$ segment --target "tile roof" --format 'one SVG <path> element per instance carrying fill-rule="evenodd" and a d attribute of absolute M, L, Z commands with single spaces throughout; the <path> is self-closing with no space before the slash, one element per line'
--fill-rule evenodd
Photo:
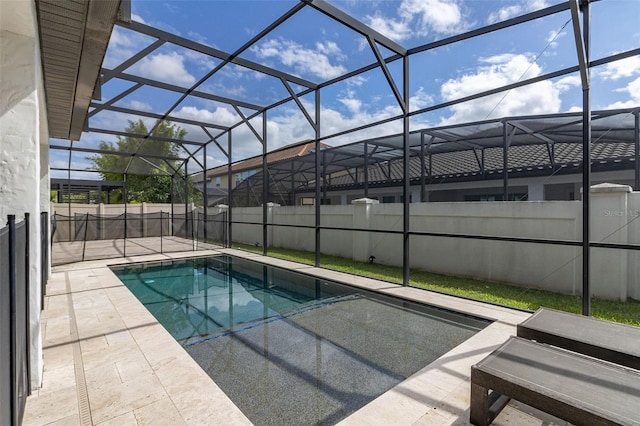
<path fill-rule="evenodd" d="M 305 142 L 289 145 L 267 154 L 267 163 L 269 164 L 297 157 L 308 155 L 313 153 L 315 149 L 315 141 L 303 141 Z M 236 163 L 232 164 L 232 173 L 254 170 L 262 168 L 262 156 L 258 155 Z M 219 176 L 223 176 L 227 174 L 228 170 L 227 166 L 225 165 L 210 170 L 206 173 L 209 179 Z M 331 147 L 321 142 L 321 149 L 325 149 Z"/>
<path fill-rule="evenodd" d="M 429 163 L 432 167 L 431 179 L 456 178 L 460 180 L 476 180 L 482 178 L 482 154 L 479 150 L 477 159 L 473 150 L 436 153 L 425 159 L 426 174 L 428 178 Z M 550 161 L 547 145 L 543 144 L 511 146 L 508 150 L 508 169 L 511 177 L 521 173 L 533 173 L 552 170 L 554 166 Z M 633 143 L 610 142 L 606 143 L 593 143 L 592 148 L 593 169 L 606 169 L 624 167 L 633 169 L 634 152 L 635 148 Z M 391 160 L 391 166 L 387 163 L 370 165 L 368 169 L 369 184 L 396 182 L 403 180 L 402 159 Z M 555 168 L 581 168 L 582 147 L 580 143 L 556 143 L 555 148 Z M 502 147 L 484 148 L 484 175 L 503 174 L 503 158 Z M 331 187 L 355 185 L 352 176 L 342 174 L 329 180 Z M 420 179 L 420 158 L 415 156 L 410 158 L 410 180 Z M 359 172 L 357 181 L 362 184 L 364 173 Z M 392 172 L 388 174 L 389 167 Z"/>

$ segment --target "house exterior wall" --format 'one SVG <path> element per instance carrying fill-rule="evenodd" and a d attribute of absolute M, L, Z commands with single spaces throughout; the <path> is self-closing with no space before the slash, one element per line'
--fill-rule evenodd
<path fill-rule="evenodd" d="M 559 175 L 509 179 L 509 194 L 527 194 L 527 201 L 567 201 L 580 199 L 581 174 Z M 431 201 L 442 202 L 465 202 L 465 196 L 495 195 L 502 196 L 503 190 L 503 183 L 501 179 L 491 179 L 460 182 L 444 182 L 425 186 L 425 198 L 423 202 Z M 632 186 L 634 182 L 633 170 L 619 170 L 592 173 L 592 184 L 611 182 Z M 365 197 L 364 190 L 360 189 L 328 190 L 327 197 L 331 205 L 340 204 L 350 204 L 353 200 Z M 402 185 L 383 187 L 370 187 L 368 191 L 368 197 L 378 199 L 382 204 L 387 197 L 394 198 L 392 202 L 401 203 Z M 412 202 L 420 202 L 420 185 L 413 183 L 410 187 Z M 315 193 L 298 192 L 296 196 L 296 204 L 300 205 L 303 198 L 313 198 Z"/>
<path fill-rule="evenodd" d="M 34 1 L 0 1 L 0 217 L 3 227 L 8 214 L 15 214 L 19 222 L 26 212 L 30 213 L 30 263 L 29 267 L 30 291 L 29 298 L 30 310 L 31 389 L 40 388 L 43 368 L 40 316 L 41 292 L 40 249 L 40 212 L 49 210 L 48 134 L 44 101 L 43 80 L 41 73 L 40 52 L 36 24 L 36 15 Z"/>
<path fill-rule="evenodd" d="M 253 168 L 244 170 L 237 171 L 233 171 L 231 177 L 231 188 L 233 189 L 247 177 L 261 171 L 261 168 Z M 228 175 L 226 171 L 218 174 L 212 175 L 208 175 L 207 179 L 211 186 L 226 189 L 228 188 Z M 219 179 L 221 185 L 217 185 L 217 181 Z"/>

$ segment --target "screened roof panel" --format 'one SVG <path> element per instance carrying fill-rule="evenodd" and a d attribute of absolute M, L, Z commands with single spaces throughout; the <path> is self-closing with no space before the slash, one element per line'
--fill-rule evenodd
<path fill-rule="evenodd" d="M 128 29 L 122 26 L 116 25 L 113 30 L 105 56 L 103 63 L 103 67 L 112 69 L 118 66 L 155 42 L 155 38 Z"/>
<path fill-rule="evenodd" d="M 168 90 L 148 85 L 144 85 L 130 93 L 126 94 L 126 89 L 119 92 L 115 93 L 111 97 L 103 95 L 102 102 L 94 102 L 93 104 L 100 108 L 100 104 L 106 105 L 107 110 L 113 107 L 121 108 L 148 113 L 164 114 L 174 103 L 178 101 L 182 94 L 178 91 Z M 129 82 L 132 86 L 136 86 L 136 82 Z M 114 79 L 110 81 L 126 81 L 119 79 Z"/>
<path fill-rule="evenodd" d="M 140 77 L 152 80 L 160 80 L 166 84 L 173 85 L 185 88 L 189 88 L 199 80 L 208 72 L 217 65 L 220 61 L 202 53 L 176 45 L 172 43 L 164 43 L 131 65 L 119 70 L 121 74 Z"/>
<path fill-rule="evenodd" d="M 194 123 L 199 123 L 205 126 L 214 127 L 225 129 L 241 121 L 241 117 L 234 109 L 231 105 L 222 102 L 191 96 L 187 96 L 173 111 L 171 115 L 182 119 L 188 120 Z"/>
<path fill-rule="evenodd" d="M 365 37 L 311 7 L 306 6 L 248 49 L 239 55 L 243 58 L 248 59 L 270 67 L 282 70 L 316 83 L 324 82 L 341 76 L 352 71 L 375 62 L 375 57 L 369 47 Z"/>
<path fill-rule="evenodd" d="M 458 2 L 412 2 L 407 4 L 400 2 L 377 2 L 369 4 L 366 8 L 358 7 L 358 3 L 351 0 L 331 0 L 330 3 L 397 42 L 408 48 L 412 48 L 463 32 L 477 29 L 485 25 L 505 20 L 520 14 L 533 12 L 547 6 L 562 3 L 561 0 L 547 1 L 543 3 L 537 2 L 527 2 L 521 3 L 498 0 L 483 0 L 480 7 L 471 15 L 470 10 L 471 6 Z"/>
<path fill-rule="evenodd" d="M 187 166 L 191 174 L 202 170 L 204 152 L 197 149 L 207 142 L 215 167 L 226 160 L 229 139 L 233 162 L 262 154 L 262 111 L 267 113 L 266 151 L 314 138 L 318 129 L 322 142 L 334 147 L 322 151 L 332 171 L 363 166 L 365 148 L 373 168 L 385 162 L 395 174 L 404 149 L 402 109 L 397 98 L 403 96 L 403 60 L 397 60 L 397 52 L 409 55 L 409 107 L 411 132 L 409 136 L 410 155 L 417 156 L 423 143 L 430 154 L 491 150 L 504 144 L 506 127 L 511 148 L 536 157 L 550 145 L 580 143 L 582 136 L 581 115 L 555 114 L 582 104 L 578 73 L 565 71 L 556 77 L 526 86 L 497 91 L 507 85 L 577 64 L 568 4 L 544 11 L 550 14 L 492 32 L 488 26 L 476 35 L 445 38 L 534 11 L 531 5 L 508 11 L 502 2 L 487 1 L 482 5 L 438 4 L 453 13 L 454 21 L 441 22 L 426 2 L 376 2 L 367 6 L 338 0 L 334 1 L 218 2 L 200 2 L 192 9 L 187 2 L 172 4 L 172 21 L 148 25 L 141 16 L 154 14 L 140 2 L 133 23 L 117 22 L 104 63 L 100 101 L 92 102 L 88 124 L 92 136 L 84 135 L 75 148 L 100 151 L 99 141 L 144 140 L 143 144 L 122 145 L 122 152 L 136 155 L 136 170 L 168 153 L 162 148 L 173 140 L 188 147 L 169 154 L 182 157 L 196 156 Z M 601 152 L 626 156 L 622 143 L 633 138 L 633 113 L 602 118 L 597 113 L 592 122 L 594 144 L 610 143 L 612 148 Z M 620 77 L 607 62 L 592 76 L 603 92 L 622 93 L 624 89 L 608 85 Z M 161 118 L 187 133 L 177 138 L 172 135 L 148 135 Z M 291 166 L 315 167 L 314 157 L 309 153 L 288 166 L 278 164 L 277 173 L 291 173 Z M 315 128 L 316 83 L 326 83 L 320 89 L 320 124 Z M 460 103 L 454 101 L 496 88 L 496 93 Z M 381 58 L 395 57 L 383 66 L 376 62 L 376 50 Z M 635 60 L 637 53 L 623 51 L 624 60 Z M 291 100 L 287 84 L 293 93 L 308 92 Z M 436 40 L 448 40 L 444 43 L 419 46 Z M 242 121 L 257 113 L 250 125 Z M 465 14 L 473 8 L 475 20 Z M 640 51 L 635 41 L 628 48 Z M 131 122 L 144 125 L 131 130 Z M 348 74 L 365 66 L 367 71 Z M 627 69 L 617 62 L 617 72 Z M 419 47 L 407 53 L 405 47 Z"/>
<path fill-rule="evenodd" d="M 636 2 L 628 2 L 624 3 L 625 7 L 617 8 L 613 8 L 605 2 L 594 2 L 591 6 L 591 54 L 593 58 L 598 58 L 602 57 L 626 50 L 637 48 L 638 44 L 638 33 L 631 34 L 625 30 L 625 26 L 620 24 L 632 19 L 637 22 L 640 15 L 640 5 Z M 615 47 L 612 47 L 606 40 L 616 40 Z"/>
<path fill-rule="evenodd" d="M 288 96 L 288 92 L 280 79 L 236 64 L 226 64 L 221 69 L 206 80 L 198 89 L 203 92 L 222 96 L 252 104 L 264 106 L 270 105 Z M 257 83 L 260 85 L 261 91 L 251 90 L 252 85 Z M 295 84 L 295 91 L 299 92 L 304 89 Z"/>

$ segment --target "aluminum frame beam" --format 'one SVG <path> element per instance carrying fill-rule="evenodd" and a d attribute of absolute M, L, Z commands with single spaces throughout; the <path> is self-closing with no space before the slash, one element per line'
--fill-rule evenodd
<path fill-rule="evenodd" d="M 128 152 L 106 150 L 89 148 L 79 147 L 71 147 L 55 145 L 50 145 L 50 149 L 60 150 L 73 152 L 74 151 L 89 153 L 102 154 L 114 155 L 126 157 L 143 157 L 154 158 L 163 160 L 176 161 L 183 161 L 188 158 L 176 157 L 171 157 L 154 154 L 140 154 Z M 123 173 L 122 171 L 117 173 Z"/>
<path fill-rule="evenodd" d="M 101 110 L 121 113 L 125 114 L 138 115 L 144 117 L 158 119 L 163 119 L 163 115 L 162 114 L 138 110 L 110 105 L 101 108 Z M 168 115 L 164 119 L 165 120 L 177 123 L 180 123 L 192 125 L 200 127 L 204 126 L 225 131 L 229 130 L 229 127 L 210 123 L 204 123 L 199 121 Z M 90 106 L 99 107 L 102 105 L 93 103 Z"/>
<path fill-rule="evenodd" d="M 103 72 L 102 77 L 100 84 L 103 85 L 113 78 L 145 57 L 165 44 L 165 40 L 157 40 L 151 44 L 140 51 L 107 73 Z"/>
<path fill-rule="evenodd" d="M 312 89 L 316 88 L 317 84 L 294 75 L 274 69 L 246 59 L 236 57 L 232 54 L 223 51 L 170 33 L 138 22 L 133 21 L 129 23 L 123 22 L 116 22 L 116 25 L 126 28 L 145 35 L 164 40 L 168 42 L 206 55 L 217 59 L 231 63 L 265 74 L 278 78 L 284 78 L 288 81 Z"/>
<path fill-rule="evenodd" d="M 178 145 L 184 144 L 189 145 L 203 146 L 206 142 L 192 141 L 186 140 L 182 140 L 151 135 L 138 134 L 127 132 L 107 129 L 93 128 L 89 127 L 86 131 L 104 134 L 142 139 L 147 140 L 157 140 L 157 141 L 174 143 Z"/>
<path fill-rule="evenodd" d="M 126 73 L 123 72 L 114 77 L 128 81 L 179 93 L 183 95 L 192 96 L 199 98 L 217 102 L 224 103 L 258 111 L 265 109 L 264 106 L 249 103 L 211 94 L 204 92 L 191 89 L 147 78 Z M 109 70 L 103 68 L 103 71 L 108 72 Z M 194 87 L 199 86 L 196 83 Z"/>
<path fill-rule="evenodd" d="M 407 49 L 349 15 L 323 0 L 300 0 L 304 3 L 353 30 L 368 38 L 371 38 L 381 45 L 397 54 L 404 56 L 407 54 Z"/>

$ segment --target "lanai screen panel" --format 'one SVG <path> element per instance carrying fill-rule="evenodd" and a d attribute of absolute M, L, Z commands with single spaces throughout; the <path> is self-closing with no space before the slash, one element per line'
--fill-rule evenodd
<path fill-rule="evenodd" d="M 204 170 L 242 161 L 302 140 L 317 140 L 330 145 L 317 155 L 311 153 L 259 167 L 230 176 L 226 190 L 241 191 L 244 206 L 266 202 L 297 203 L 296 193 L 315 197 L 315 187 L 321 187 L 320 197 L 330 199 L 329 193 L 345 187 L 357 188 L 357 196 L 369 196 L 369 185 L 399 185 L 407 177 L 414 183 L 484 177 L 506 177 L 512 173 L 580 167 L 581 114 L 557 114 L 560 105 L 543 97 L 561 92 L 572 106 L 579 105 L 580 91 L 575 47 L 570 39 L 571 19 L 569 4 L 558 2 L 543 10 L 521 10 L 522 16 L 502 17 L 487 10 L 487 18 L 444 29 L 413 12 L 397 10 L 415 28 L 412 34 L 388 31 L 374 16 L 344 2 L 282 2 L 263 16 L 246 19 L 257 24 L 272 15 L 273 21 L 247 37 L 244 43 L 188 37 L 145 24 L 138 18 L 118 24 L 101 73 L 101 97 L 91 104 L 86 136 L 55 154 L 62 165 L 66 151 L 71 151 L 68 175 L 102 168 L 105 173 L 181 176 L 202 176 Z M 600 166 L 609 161 L 630 163 L 633 152 L 633 110 L 614 123 L 608 112 L 593 117 L 594 156 Z M 639 48 L 628 42 L 625 52 L 613 52 L 598 48 L 595 62 L 606 80 L 611 64 L 636 58 Z M 538 41 L 524 36 L 545 27 L 557 31 Z M 92 159 L 101 155 L 114 159 L 106 170 Z M 410 135 L 405 143 L 403 118 L 409 114 Z M 531 97 L 540 97 L 536 108 L 527 108 Z M 165 69 L 169 63 L 181 65 L 174 74 Z M 157 134 L 162 125 L 171 126 L 174 132 Z M 239 19 L 239 10 L 226 12 Z M 409 171 L 403 170 L 407 152 Z M 248 87 L 258 81 L 258 90 Z M 471 49 L 475 55 L 460 54 Z"/>

